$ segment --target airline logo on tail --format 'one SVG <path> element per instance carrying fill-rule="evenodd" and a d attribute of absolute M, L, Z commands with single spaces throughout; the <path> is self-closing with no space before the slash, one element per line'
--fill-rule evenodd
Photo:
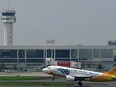
<path fill-rule="evenodd" d="M 114 68 L 107 72 L 105 73 L 112 74 L 116 74 L 116 65 Z"/>

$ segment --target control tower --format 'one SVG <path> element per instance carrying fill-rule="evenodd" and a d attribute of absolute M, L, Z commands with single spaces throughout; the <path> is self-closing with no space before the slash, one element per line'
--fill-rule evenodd
<path fill-rule="evenodd" d="M 4 10 L 0 13 L 2 13 L 1 22 L 4 23 L 4 46 L 13 46 L 13 23 L 17 22 L 16 21 L 16 16 L 15 15 L 16 11 L 14 10 Z"/>

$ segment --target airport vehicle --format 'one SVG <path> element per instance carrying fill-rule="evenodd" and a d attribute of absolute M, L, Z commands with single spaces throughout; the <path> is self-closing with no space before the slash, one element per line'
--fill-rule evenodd
<path fill-rule="evenodd" d="M 46 73 L 55 76 L 53 77 L 58 76 L 63 77 L 68 81 L 78 81 L 78 85 L 82 86 L 82 81 L 94 81 L 99 82 L 112 81 L 116 81 L 116 66 L 112 69 L 109 71 L 104 73 L 91 71 L 87 70 L 79 69 L 72 68 L 59 66 L 49 66 L 45 68 L 42 70 L 42 71 Z"/>

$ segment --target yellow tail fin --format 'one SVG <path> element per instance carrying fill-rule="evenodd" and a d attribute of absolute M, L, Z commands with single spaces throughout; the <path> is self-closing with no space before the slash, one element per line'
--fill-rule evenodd
<path fill-rule="evenodd" d="M 115 67 L 110 70 L 111 71 L 106 72 L 107 74 L 116 75 L 116 65 Z"/>

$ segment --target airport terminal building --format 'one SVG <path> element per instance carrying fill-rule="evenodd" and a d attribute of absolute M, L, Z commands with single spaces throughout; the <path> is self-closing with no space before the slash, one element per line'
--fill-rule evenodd
<path fill-rule="evenodd" d="M 16 17 L 15 15 L 16 11 L 15 10 L 11 10 L 7 9 L 1 12 L 2 16 L 1 17 L 1 21 L 4 25 L 4 46 L 0 46 L 0 64 L 4 64 L 8 66 L 15 64 L 16 64 L 21 67 L 31 66 L 38 66 L 45 63 L 45 58 L 53 58 L 55 60 L 72 61 L 83 62 L 81 63 L 87 64 L 85 63 L 94 65 L 95 63 L 100 62 L 114 62 L 115 64 L 116 58 L 116 41 L 112 43 L 113 42 L 109 42 L 109 45 L 103 46 L 92 46 L 74 45 L 60 45 L 60 46 L 53 44 L 55 45 L 45 46 L 14 46 L 13 43 L 13 23 L 17 22 L 16 21 Z M 94 64 L 92 64 L 93 62 Z"/>
<path fill-rule="evenodd" d="M 116 60 L 116 46 L 109 46 L 111 45 L 105 46 L 87 46 L 77 45 L 73 46 L 73 45 L 68 46 L 70 45 L 66 45 L 64 46 L 0 46 L 0 63 L 3 64 L 23 64 L 27 66 L 36 66 L 44 63 L 46 57 L 47 58 L 54 58 L 56 60 L 71 61 L 69 60 L 74 61 L 79 61 L 83 63 L 83 62 L 87 63 L 88 62 L 94 62 L 92 63 L 101 62 L 115 62 Z"/>

